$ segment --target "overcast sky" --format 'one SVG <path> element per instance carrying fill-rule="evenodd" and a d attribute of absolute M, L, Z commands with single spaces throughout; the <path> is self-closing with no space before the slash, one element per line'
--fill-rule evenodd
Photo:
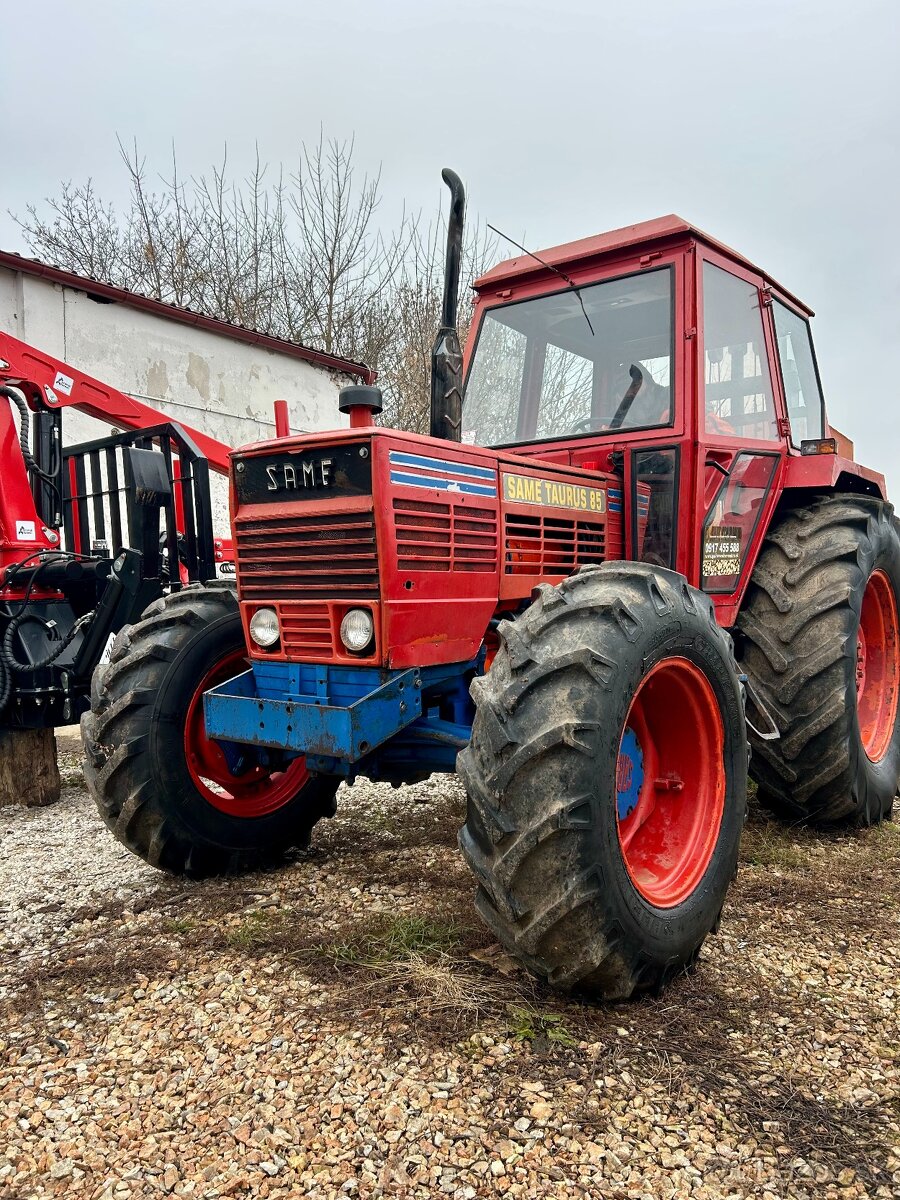
<path fill-rule="evenodd" d="M 891 0 L 461 0 L 443 4 L 422 0 L 44 0 L 4 7 L 4 94 L 0 119 L 4 205 L 16 212 L 58 190 L 59 180 L 93 178 L 100 193 L 117 203 L 126 197 L 115 137 L 136 138 L 151 165 L 164 172 L 173 138 L 184 175 L 220 160 L 224 142 L 238 168 L 251 160 L 255 141 L 266 161 L 293 163 L 300 140 L 355 135 L 357 166 L 383 172 L 383 221 L 390 225 L 403 204 L 432 213 L 441 196 L 440 167 L 452 164 L 466 179 L 472 211 L 538 248 L 674 211 L 747 254 L 818 311 L 814 330 L 831 418 L 857 443 L 857 458 L 887 473 L 895 501 L 900 495 L 900 249 L 894 226 L 900 202 L 900 2 Z M 21 250 L 19 231 L 4 211 L 0 219 L 0 246 Z"/>

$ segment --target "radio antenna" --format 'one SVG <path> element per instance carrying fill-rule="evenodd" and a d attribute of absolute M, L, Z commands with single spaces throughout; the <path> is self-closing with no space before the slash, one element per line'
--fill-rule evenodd
<path fill-rule="evenodd" d="M 552 264 L 548 263 L 538 255 L 525 247 L 489 223 L 487 223 L 487 228 L 563 279 L 571 289 L 575 292 L 592 336 L 596 337 L 594 329 L 583 302 L 580 287 L 572 280 L 570 276 Z"/>

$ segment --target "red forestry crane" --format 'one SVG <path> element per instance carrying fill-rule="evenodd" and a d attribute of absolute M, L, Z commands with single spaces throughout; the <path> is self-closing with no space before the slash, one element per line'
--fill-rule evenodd
<path fill-rule="evenodd" d="M 47 728 L 77 720 L 86 706 L 91 674 L 112 634 L 137 617 L 153 599 L 188 582 L 213 579 L 220 563 L 231 564 L 231 541 L 213 538 L 208 472 L 228 473 L 230 447 L 204 433 L 167 420 L 158 410 L 5 333 L 0 333 L 0 393 L 9 400 L 0 410 L 0 729 Z M 80 445 L 66 446 L 62 436 L 63 412 L 68 407 L 89 414 L 120 431 Z M 275 422 L 283 433 L 287 425 L 285 401 L 277 401 Z"/>

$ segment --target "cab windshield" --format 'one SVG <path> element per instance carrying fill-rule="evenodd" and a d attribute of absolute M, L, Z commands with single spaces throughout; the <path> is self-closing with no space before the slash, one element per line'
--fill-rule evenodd
<path fill-rule="evenodd" d="M 466 382 L 463 412 L 463 440 L 488 447 L 595 432 L 666 426 L 672 422 L 673 270 L 666 267 L 494 308 L 484 314 Z"/>

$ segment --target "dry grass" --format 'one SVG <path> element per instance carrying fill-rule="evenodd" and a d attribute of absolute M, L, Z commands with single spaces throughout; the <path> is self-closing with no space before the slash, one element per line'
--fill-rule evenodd
<path fill-rule="evenodd" d="M 48 961 L 32 962 L 18 972 L 8 998 L 3 1005 L 8 1014 L 37 1012 L 50 1000 L 61 1003 L 77 1013 L 90 1006 L 90 994 L 115 992 L 134 983 L 139 977 L 163 973 L 178 967 L 178 960 L 170 946 L 141 938 L 129 940 L 97 938 L 93 936 L 66 945 L 63 956 Z"/>
<path fill-rule="evenodd" d="M 456 925 L 419 916 L 400 915 L 377 920 L 373 925 L 356 928 L 351 936 L 337 942 L 317 945 L 314 949 L 325 958 L 338 965 L 380 966 L 408 961 L 414 956 L 423 959 L 447 956 L 460 945 L 460 929 Z"/>
<path fill-rule="evenodd" d="M 377 985 L 371 994 L 379 1000 L 382 1016 L 388 1019 L 400 1017 L 407 1021 L 413 1019 L 418 1028 L 434 1027 L 435 1021 L 445 1022 L 444 1032 L 457 1034 L 462 1030 L 470 1031 L 480 1021 L 493 1015 L 498 1007 L 508 1002 L 515 989 L 506 981 L 475 971 L 469 963 L 446 954 L 430 957 L 414 952 L 407 957 L 389 962 L 376 962 L 365 964 L 366 968 L 375 978 Z"/>
<path fill-rule="evenodd" d="M 742 838 L 740 853 L 741 862 L 746 865 L 769 868 L 775 867 L 783 871 L 790 871 L 810 867 L 809 847 L 802 830 L 784 826 L 772 820 L 756 818 L 746 825 Z"/>
<path fill-rule="evenodd" d="M 476 964 L 466 952 L 472 940 L 473 928 L 436 913 L 432 916 L 398 915 L 377 918 L 347 926 L 338 940 L 295 948 L 290 960 L 316 979 L 324 979 L 342 989 L 341 1009 L 348 1013 L 361 1003 L 386 1023 L 400 1020 L 421 1033 L 453 1040 L 462 1028 L 471 1028 L 481 1020 L 492 1017 L 517 994 L 517 986 Z"/>

